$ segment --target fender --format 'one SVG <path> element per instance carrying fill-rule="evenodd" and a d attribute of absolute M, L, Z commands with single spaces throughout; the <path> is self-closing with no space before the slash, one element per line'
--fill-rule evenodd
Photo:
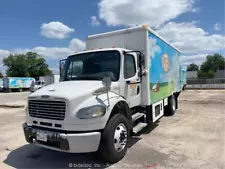
<path fill-rule="evenodd" d="M 106 112 L 104 116 L 90 119 L 79 120 L 82 121 L 85 123 L 87 122 L 90 126 L 90 124 L 103 124 L 100 126 L 104 128 L 109 120 L 115 113 L 115 109 L 115 108 L 119 108 L 120 111 L 116 113 L 121 113 L 125 115 L 130 121 L 131 117 L 131 111 L 125 99 L 121 96 L 113 92 L 108 92 L 108 98 L 106 93 L 100 95 L 94 96 L 94 95 L 85 100 L 80 104 L 79 104 L 73 112 L 73 116 L 82 108 L 95 105 L 102 105 L 107 107 L 106 110 Z M 109 98 L 109 103 L 108 101 Z"/>
<path fill-rule="evenodd" d="M 106 125 L 107 124 L 111 117 L 116 114 L 119 113 L 123 114 L 128 120 L 129 126 L 128 126 L 130 130 L 132 127 L 132 113 L 129 107 L 129 106 L 124 98 L 118 95 L 114 97 L 110 97 L 111 96 L 113 96 L 109 94 L 109 101 L 110 104 L 108 108 L 107 107 L 106 119 L 107 117 L 107 121 Z M 108 100 L 107 99 L 103 102 L 106 104 L 108 104 Z M 110 93 L 112 93 L 111 91 Z"/>

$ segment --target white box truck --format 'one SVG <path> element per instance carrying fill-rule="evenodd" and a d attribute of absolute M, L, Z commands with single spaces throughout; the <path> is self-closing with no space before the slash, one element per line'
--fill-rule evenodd
<path fill-rule="evenodd" d="M 44 81 L 46 86 L 47 85 L 48 85 L 59 82 L 60 76 L 61 75 L 59 75 L 51 74 L 53 75 L 41 76 L 39 78 L 40 81 Z"/>
<path fill-rule="evenodd" d="M 36 81 L 34 85 L 31 89 L 31 92 L 33 92 L 42 88 L 48 85 L 59 82 L 60 76 L 61 75 L 48 75 L 44 76 L 41 76 L 40 75 L 39 80 Z"/>
<path fill-rule="evenodd" d="M 45 87 L 31 94 L 28 99 L 28 104 L 26 110 L 26 121 L 23 125 L 24 133 L 27 142 L 35 144 L 47 148 L 59 151 L 74 153 L 99 152 L 103 159 L 109 162 L 117 162 L 125 156 L 127 149 L 127 144 L 130 139 L 149 124 L 157 121 L 164 115 L 173 115 L 178 107 L 178 99 L 181 89 L 181 77 L 179 60 L 181 52 L 145 25 L 142 26 L 110 32 L 88 36 L 86 42 L 86 50 L 72 55 L 67 58 L 61 72 L 60 82 Z"/>

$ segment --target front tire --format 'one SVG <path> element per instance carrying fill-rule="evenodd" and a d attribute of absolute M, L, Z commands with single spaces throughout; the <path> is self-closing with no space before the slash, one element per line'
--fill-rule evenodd
<path fill-rule="evenodd" d="M 128 130 L 128 122 L 125 116 L 121 114 L 115 114 L 109 121 L 106 126 L 103 132 L 100 145 L 99 150 L 100 153 L 102 158 L 108 162 L 113 163 L 115 163 L 122 159 L 125 155 L 127 150 L 128 141 L 129 139 L 130 133 Z"/>

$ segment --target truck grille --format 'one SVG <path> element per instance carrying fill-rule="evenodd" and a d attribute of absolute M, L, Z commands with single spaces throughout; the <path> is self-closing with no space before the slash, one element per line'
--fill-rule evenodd
<path fill-rule="evenodd" d="M 46 119 L 59 120 L 64 120 L 65 116 L 66 109 L 66 105 L 65 101 L 58 101 L 40 100 L 29 100 L 28 103 L 29 116 L 34 117 Z"/>

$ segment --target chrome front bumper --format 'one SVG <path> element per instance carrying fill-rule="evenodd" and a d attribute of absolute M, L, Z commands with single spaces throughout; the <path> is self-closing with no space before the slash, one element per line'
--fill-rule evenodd
<path fill-rule="evenodd" d="M 98 150 L 99 145 L 101 137 L 101 133 L 99 132 L 95 132 L 75 133 L 67 133 L 51 131 L 48 131 L 48 129 L 38 129 L 32 126 L 27 125 L 27 123 L 23 123 L 23 129 L 26 140 L 29 143 L 34 143 L 38 145 L 46 148 L 55 150 L 60 151 L 74 153 L 79 153 L 94 152 Z M 44 136 L 43 138 L 38 140 L 37 135 L 41 135 L 40 134 Z"/>

